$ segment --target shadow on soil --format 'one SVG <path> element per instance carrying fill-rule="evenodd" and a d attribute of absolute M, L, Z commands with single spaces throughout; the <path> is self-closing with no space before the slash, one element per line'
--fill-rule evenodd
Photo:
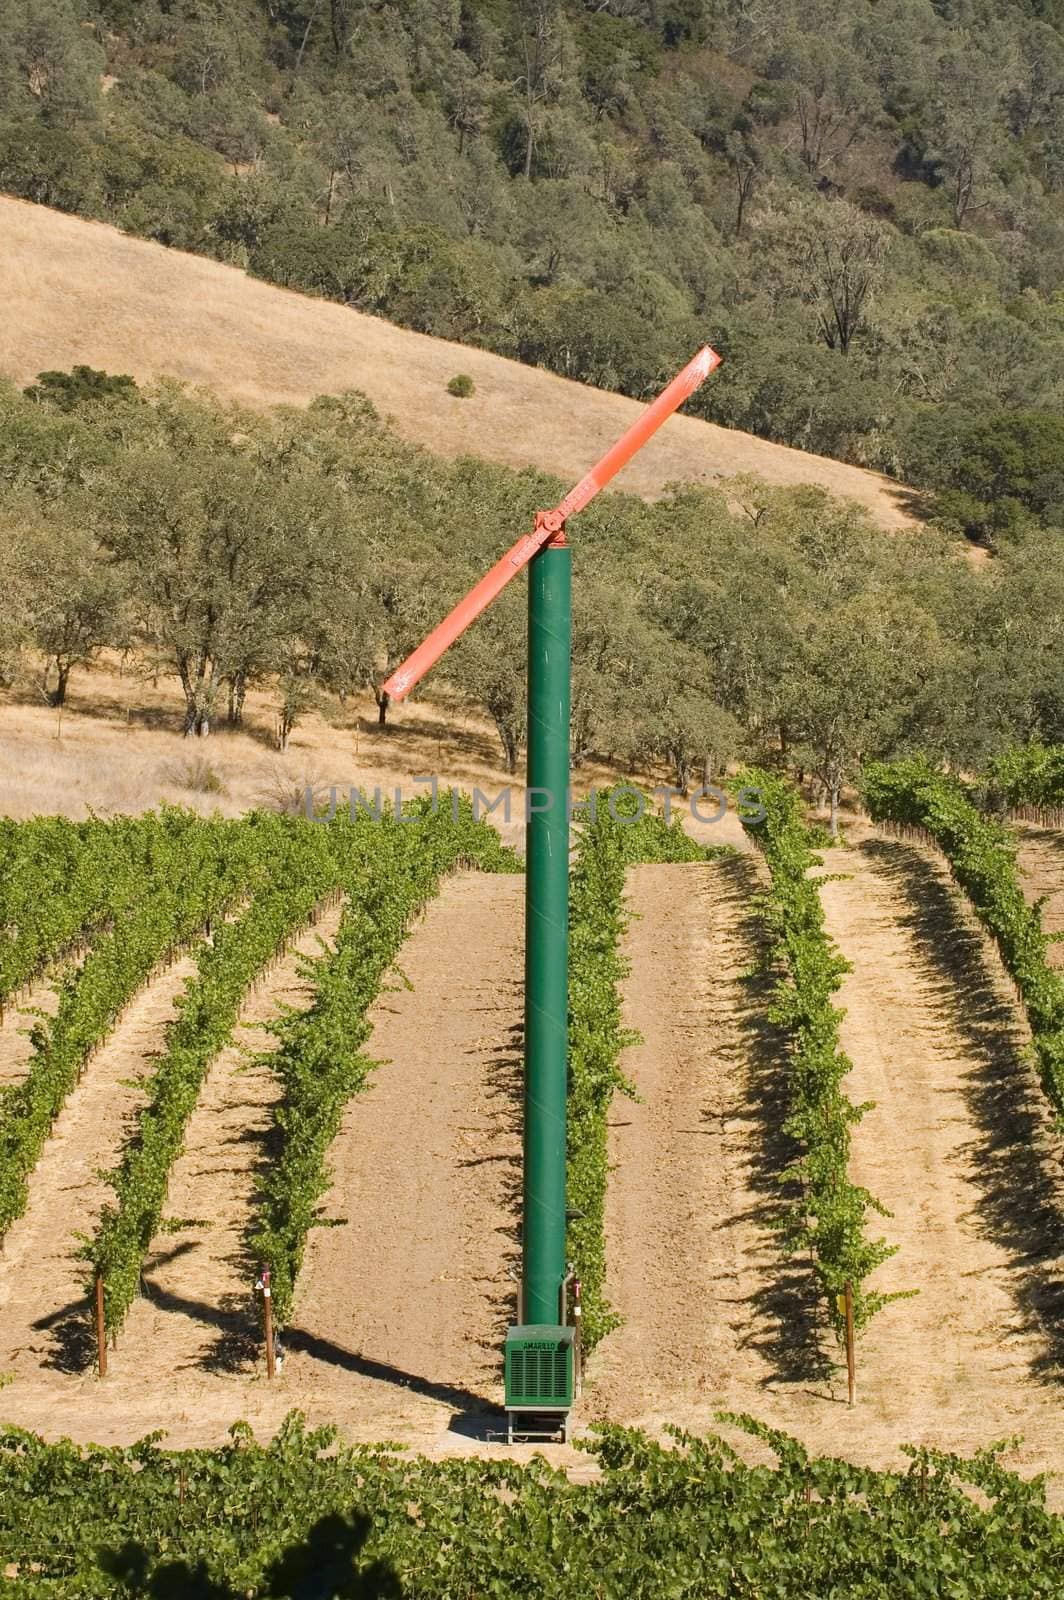
<path fill-rule="evenodd" d="M 95 1363 L 96 1345 L 92 1310 L 86 1298 L 71 1303 L 32 1324 L 34 1330 L 51 1333 L 51 1346 L 41 1362 L 45 1369 L 71 1374 L 78 1374 L 86 1371 Z"/>
<path fill-rule="evenodd" d="M 456 1408 L 448 1430 L 474 1440 L 487 1438 L 500 1415 L 498 1404 L 489 1397 L 466 1388 L 416 1375 L 390 1364 L 353 1352 L 302 1328 L 289 1328 L 284 1335 L 285 1348 L 361 1377 L 384 1383 Z M 504 1048 L 490 1062 L 485 1093 L 497 1128 L 493 1136 L 511 1145 L 514 1135 L 520 1136 L 521 1117 L 522 1027 L 513 1028 Z M 469 1158 L 457 1163 L 464 1169 L 498 1165 L 499 1200 L 513 1221 L 502 1229 L 502 1266 L 508 1275 L 520 1256 L 519 1212 L 522 1186 L 521 1155 L 507 1151 Z M 478 1295 L 486 1295 L 486 1308 L 478 1313 L 477 1322 L 485 1315 L 490 1319 L 490 1333 L 476 1343 L 499 1362 L 506 1328 L 513 1318 L 516 1287 L 507 1276 L 500 1285 L 476 1285 Z"/>
<path fill-rule="evenodd" d="M 391 747 L 429 747 L 434 743 L 450 755 L 459 754 L 488 767 L 498 766 L 501 760 L 499 746 L 489 735 L 478 730 L 457 727 L 444 716 L 434 717 L 422 714 L 416 722 L 392 721 L 380 726 L 375 717 L 359 716 L 354 720 L 360 741 L 379 739 Z"/>
<path fill-rule="evenodd" d="M 51 1332 L 51 1347 L 42 1364 L 48 1369 L 69 1373 L 81 1373 L 93 1366 L 96 1359 L 95 1328 L 91 1303 L 85 1298 L 70 1303 L 33 1324 L 35 1330 Z M 212 1308 L 184 1301 L 161 1290 L 145 1275 L 141 1280 L 141 1292 L 156 1305 L 165 1310 L 179 1310 L 207 1323 L 211 1322 Z M 152 1257 L 152 1266 L 163 1265 L 191 1252 L 197 1247 L 193 1240 L 178 1244 L 169 1251 Z"/>
<path fill-rule="evenodd" d="M 486 1098 L 494 1125 L 487 1144 L 502 1146 L 498 1151 L 460 1161 L 460 1169 L 472 1169 L 488 1165 L 496 1165 L 496 1201 L 509 1220 L 498 1228 L 500 1252 L 499 1279 L 477 1287 L 486 1291 L 486 1308 L 477 1318 L 478 1324 L 489 1323 L 484 1337 L 476 1344 L 501 1369 L 501 1353 L 507 1328 L 516 1318 L 517 1285 L 520 1272 L 523 1166 L 521 1152 L 523 1052 L 523 1023 L 511 1027 L 504 1045 L 491 1059 L 487 1071 Z"/>
<path fill-rule="evenodd" d="M 488 1064 L 484 1093 L 493 1125 L 485 1143 L 503 1145 L 502 1151 L 459 1161 L 460 1169 L 499 1166 L 495 1182 L 498 1204 L 510 1220 L 499 1228 L 500 1281 L 473 1285 L 479 1304 L 470 1318 L 470 1338 L 478 1326 L 488 1328 L 477 1346 L 499 1363 L 506 1328 L 513 1319 L 516 1281 L 511 1275 L 520 1255 L 519 1219 L 522 1186 L 520 1147 L 523 1026 L 516 1025 Z M 355 1353 L 304 1328 L 289 1327 L 281 1337 L 287 1351 L 302 1351 L 313 1359 L 453 1405 L 476 1418 L 494 1410 L 492 1401 L 465 1389 L 419 1377 L 390 1364 Z M 258 1308 L 249 1294 L 219 1307 L 203 1306 L 167 1295 L 148 1286 L 156 1306 L 195 1317 L 217 1330 L 217 1338 L 199 1364 L 204 1370 L 230 1373 L 245 1371 L 261 1357 L 262 1337 Z M 240 1136 L 257 1142 L 254 1176 L 259 1179 L 279 1155 L 278 1132 L 274 1127 Z M 245 1239 L 241 1266 L 250 1286 L 257 1267 L 249 1239 Z M 458 1432 L 466 1431 L 463 1415 L 451 1424 Z M 397 1236 L 394 1247 L 401 1252 L 404 1241 Z M 258 1217 L 251 1217 L 251 1228 L 258 1226 Z"/>
<path fill-rule="evenodd" d="M 752 1120 L 750 1183 L 760 1202 L 748 1213 L 735 1217 L 730 1225 L 753 1222 L 766 1230 L 780 1230 L 801 1194 L 797 1184 L 783 1181 L 783 1174 L 800 1152 L 797 1142 L 783 1131 L 788 1112 L 787 1042 L 784 1032 L 768 1019 L 774 976 L 759 967 L 743 976 L 738 1019 L 746 1068 L 745 1082 L 741 1082 L 733 1115 Z M 751 1298 L 754 1328 L 745 1342 L 760 1354 L 771 1370 L 763 1385 L 825 1381 L 833 1371 L 831 1336 L 823 1315 L 810 1262 L 805 1256 L 786 1254 L 782 1234 L 765 1268 L 763 1285 Z M 753 858 L 738 856 L 721 860 L 719 870 L 724 884 L 721 917 L 760 964 L 767 953 L 765 935 L 754 902 L 763 887 Z"/>
<path fill-rule="evenodd" d="M 483 1416 L 497 1409 L 491 1399 L 466 1388 L 433 1380 L 349 1350 L 299 1327 L 291 1327 L 284 1332 L 283 1340 L 286 1353 L 296 1352 L 307 1356 L 311 1359 L 361 1377 L 388 1384 L 429 1399 L 454 1406 L 463 1413 Z"/>
<path fill-rule="evenodd" d="M 1060 1239 L 1062 1189 L 1051 1168 L 1056 1156 L 1048 1144 L 1035 1071 L 1023 1057 L 1023 1038 L 1015 1011 L 981 932 L 967 918 L 958 894 L 939 864 L 908 844 L 873 838 L 858 847 L 878 873 L 903 892 L 909 907 L 903 924 L 911 931 L 933 1002 L 967 1045 L 974 1064 L 963 1091 L 976 1136 L 962 1152 L 981 1195 L 976 1210 L 980 1229 L 1010 1252 L 1014 1271 L 1013 1286 L 1025 1333 L 1041 1333 L 1046 1352 L 1033 1366 L 1035 1376 L 1060 1381 L 1064 1376 L 1064 1283 L 1053 1273 L 1054 1241 Z"/>

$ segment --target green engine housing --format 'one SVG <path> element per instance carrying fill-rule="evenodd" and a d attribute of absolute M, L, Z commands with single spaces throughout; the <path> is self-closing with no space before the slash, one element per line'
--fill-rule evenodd
<path fill-rule="evenodd" d="M 563 1325 L 532 1324 L 510 1326 L 504 1348 L 505 1407 L 509 1411 L 568 1411 L 574 1403 L 574 1329 Z"/>

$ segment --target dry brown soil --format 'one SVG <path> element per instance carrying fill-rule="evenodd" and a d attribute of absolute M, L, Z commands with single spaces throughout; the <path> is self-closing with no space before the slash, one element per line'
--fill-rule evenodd
<path fill-rule="evenodd" d="M 499 1399 L 499 1353 L 506 1323 L 513 1320 L 520 1178 L 521 947 L 523 912 L 523 878 L 464 873 L 449 881 L 398 958 L 402 979 L 378 1001 L 368 1052 L 381 1062 L 368 1092 L 351 1102 L 332 1156 L 335 1178 L 326 1213 L 343 1224 L 312 1234 L 297 1302 L 289 1363 L 293 1386 L 341 1385 L 371 1435 L 388 1437 L 396 1427 L 438 1432 L 456 1412 L 478 1412 Z"/>
<path fill-rule="evenodd" d="M 660 865 L 632 868 L 628 881 L 629 925 L 623 950 L 630 969 L 624 988 L 624 1023 L 642 1038 L 622 1055 L 621 1066 L 641 1098 L 616 1098 L 611 1118 L 609 1154 L 613 1169 L 607 1200 L 607 1295 L 625 1324 L 605 1340 L 590 1362 L 587 1401 L 590 1414 L 637 1424 L 688 1419 L 692 1405 L 723 1405 L 737 1376 L 750 1388 L 769 1373 L 757 1345 L 767 1334 L 754 1308 L 773 1283 L 779 1256 L 766 1225 L 762 1185 L 765 1102 L 749 1065 L 760 995 L 756 985 L 743 980 L 758 954 L 748 899 L 758 886 L 759 863 L 747 857 L 703 865 Z"/>
<path fill-rule="evenodd" d="M 283 756 L 275 749 L 276 704 L 268 689 L 249 693 L 243 729 L 220 727 L 207 740 L 186 740 L 181 733 L 183 700 L 177 678 L 146 679 L 138 673 L 121 671 L 116 657 L 72 677 L 68 706 L 61 717 L 34 698 L 0 694 L 0 815 L 23 818 L 43 813 L 71 816 L 135 814 L 165 802 L 232 816 L 294 796 L 300 806 L 308 783 L 324 801 L 334 785 L 340 807 L 346 806 L 352 785 L 380 793 L 390 807 L 397 785 L 406 799 L 425 792 L 411 780 L 430 772 L 470 793 L 479 787 L 487 803 L 507 788 L 512 789 L 511 822 L 506 823 L 501 808 L 490 816 L 506 838 L 516 843 L 523 833 L 524 777 L 506 775 L 497 734 L 489 723 L 442 692 L 431 703 L 414 701 L 391 710 L 387 727 L 380 728 L 371 696 L 351 697 L 344 708 L 332 703 L 299 723 Z M 581 770 L 578 788 L 609 788 L 623 780 L 615 770 L 590 761 Z M 642 774 L 637 781 L 649 785 L 664 779 Z M 709 826 L 706 838 L 724 830 Z"/>
<path fill-rule="evenodd" d="M 575 484 L 630 423 L 641 408 L 636 403 L 482 351 L 415 333 L 342 306 L 269 286 L 232 267 L 123 235 L 112 227 L 0 196 L 0 304 L 0 370 L 24 384 L 43 371 L 82 363 L 146 380 L 167 374 L 247 404 L 306 403 L 316 395 L 359 388 L 413 441 L 445 455 L 475 454 L 518 468 L 533 465 Z M 616 481 L 618 489 L 655 496 L 670 482 L 709 484 L 743 473 L 755 473 L 774 485 L 813 484 L 862 503 L 885 529 L 910 525 L 903 489 L 880 475 L 687 417 L 673 418 Z M 473 377 L 477 392 L 465 400 L 447 394 L 447 381 L 461 371 Z"/>

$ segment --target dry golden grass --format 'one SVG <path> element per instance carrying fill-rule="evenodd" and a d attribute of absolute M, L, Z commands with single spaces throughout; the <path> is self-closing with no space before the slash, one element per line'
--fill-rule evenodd
<path fill-rule="evenodd" d="M 72 676 L 67 706 L 61 714 L 26 692 L 0 694 L 0 815 L 21 819 L 42 813 L 76 818 L 136 814 L 164 803 L 182 805 L 203 814 L 239 815 L 254 807 L 276 808 L 284 796 L 301 805 L 308 784 L 323 801 L 335 785 L 339 806 L 347 806 L 350 789 L 381 790 L 382 801 L 391 807 L 397 786 L 405 799 L 429 792 L 412 780 L 430 773 L 470 794 L 478 787 L 487 802 L 510 789 L 509 819 L 501 806 L 489 816 L 509 844 L 523 843 L 524 773 L 507 777 L 493 724 L 470 710 L 446 686 L 434 687 L 434 699 L 391 707 L 388 726 L 381 730 L 371 696 L 350 699 L 343 708 L 332 699 L 298 725 L 283 756 L 276 748 L 276 703 L 268 690 L 249 692 L 242 729 L 230 730 L 221 723 L 207 740 L 186 740 L 181 733 L 184 704 L 177 678 L 152 678 L 122 670 L 116 656 Z M 573 790 L 579 797 L 632 781 L 644 789 L 673 781 L 664 769 L 629 777 L 612 766 L 591 762 L 573 773 Z M 685 828 L 702 842 L 747 847 L 733 808 L 717 824 L 700 821 L 678 804 Z"/>
<path fill-rule="evenodd" d="M 222 725 L 206 740 L 186 740 L 181 733 L 183 701 L 177 679 L 161 677 L 155 682 L 106 660 L 97 670 L 75 672 L 63 714 L 15 693 L 0 698 L 0 814 L 19 819 L 42 813 L 71 816 L 134 814 L 162 803 L 181 804 L 204 814 L 238 815 L 255 806 L 273 806 L 283 794 L 301 794 L 308 783 L 325 795 L 334 784 L 342 806 L 352 785 L 390 798 L 398 785 L 407 799 L 427 791 L 411 779 L 430 772 L 471 792 L 476 785 L 489 797 L 512 784 L 513 839 L 519 836 L 524 777 L 506 778 L 499 742 L 490 723 L 468 712 L 441 689 L 432 704 L 416 702 L 391 709 L 388 728 L 377 727 L 376 708 L 368 695 L 339 707 L 334 701 L 296 727 L 284 756 L 276 750 L 276 713 L 269 692 L 249 693 L 243 729 L 231 730 Z M 580 787 L 619 782 L 616 772 L 589 766 L 580 776 Z M 208 770 L 219 786 L 207 788 L 197 766 Z"/>
<path fill-rule="evenodd" d="M 79 362 L 146 380 L 167 374 L 247 404 L 304 403 L 316 395 L 354 388 L 364 391 L 405 437 L 445 455 L 474 454 L 514 467 L 535 466 L 575 483 L 639 412 L 636 403 L 479 350 L 420 335 L 338 305 L 269 286 L 234 268 L 123 235 L 110 227 L 0 195 L 0 298 L 6 311 L 0 326 L 0 370 L 24 384 L 46 369 L 67 369 Z M 618 487 L 652 497 L 673 481 L 709 484 L 746 472 L 777 485 L 813 484 L 862 503 L 885 529 L 909 526 L 904 489 L 879 475 L 688 417 L 673 418 L 618 479 Z M 457 371 L 474 378 L 476 395 L 463 400 L 448 395 L 445 385 Z"/>

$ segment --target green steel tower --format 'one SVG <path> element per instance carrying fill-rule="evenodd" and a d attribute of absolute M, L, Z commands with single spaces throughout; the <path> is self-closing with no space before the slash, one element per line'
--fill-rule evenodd
<path fill-rule="evenodd" d="M 520 1320 L 510 1331 L 505 1345 L 505 1388 L 511 1440 L 515 1430 L 527 1436 L 564 1433 L 575 1390 L 574 1329 L 565 1322 L 567 1107 L 570 673 L 571 669 L 571 554 L 565 535 L 567 518 L 582 510 L 719 364 L 720 357 L 706 345 L 556 508 L 536 514 L 533 532 L 522 536 L 382 686 L 391 699 L 400 701 L 517 573 L 529 566 L 528 641 L 528 754 L 526 804 L 526 885 L 523 1260 Z"/>

